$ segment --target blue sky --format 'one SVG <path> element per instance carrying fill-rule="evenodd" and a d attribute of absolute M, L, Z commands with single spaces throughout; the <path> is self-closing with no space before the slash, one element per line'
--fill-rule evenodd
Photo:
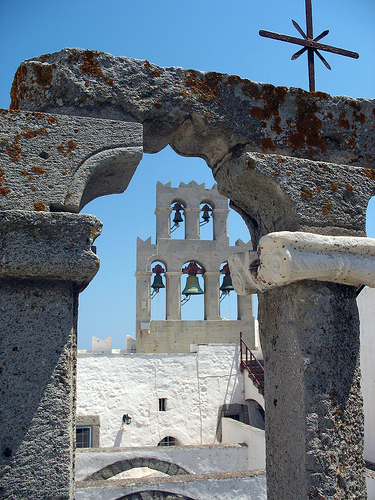
<path fill-rule="evenodd" d="M 212 70 L 236 75 L 256 81 L 307 89 L 307 62 L 304 56 L 293 62 L 289 58 L 299 48 L 289 44 L 259 37 L 260 28 L 298 37 L 291 18 L 305 28 L 305 0 L 194 0 L 190 1 L 170 0 L 109 0 L 105 2 L 94 0 L 0 0 L 0 107 L 7 108 L 10 102 L 9 93 L 15 71 L 22 60 L 46 53 L 57 51 L 65 47 L 80 47 L 143 59 L 162 66 L 179 66 L 207 71 Z M 125 348 L 125 334 L 135 335 L 135 255 L 136 237 L 155 239 L 155 199 L 156 181 L 171 182 L 173 187 L 193 180 L 211 187 L 215 181 L 203 160 L 179 157 L 168 148 L 156 155 L 145 155 L 125 194 L 97 199 L 84 208 L 84 213 L 94 213 L 104 224 L 103 235 L 96 241 L 102 269 L 80 298 L 79 347 L 83 349 L 91 348 L 91 335 L 105 337 L 112 334 L 114 347 Z M 374 58 L 375 36 L 375 2 L 371 0 L 313 0 L 314 36 L 328 28 L 330 32 L 323 42 L 360 53 L 360 60 L 324 53 L 332 68 L 329 72 L 317 59 L 316 64 L 316 89 L 335 95 L 369 98 L 375 98 L 375 69 Z M 231 245 L 238 237 L 246 241 L 250 238 L 242 220 L 234 213 L 229 218 Z M 368 213 L 368 236 L 375 237 L 375 204 L 372 200 Z M 225 317 L 231 317 L 235 310 L 235 299 L 226 299 Z M 164 308 L 156 302 L 153 309 Z"/>

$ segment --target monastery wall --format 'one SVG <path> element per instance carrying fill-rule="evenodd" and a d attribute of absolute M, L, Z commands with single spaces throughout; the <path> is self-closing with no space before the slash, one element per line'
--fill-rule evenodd
<path fill-rule="evenodd" d="M 77 414 L 79 418 L 83 416 L 99 416 L 99 447 L 114 447 L 155 446 L 164 438 L 168 436 L 176 438 L 181 445 L 214 444 L 218 422 L 219 408 L 223 405 L 242 404 L 243 376 L 239 369 L 239 346 L 231 344 L 197 345 L 197 352 L 185 354 L 94 354 L 89 351 L 78 351 L 77 384 Z M 125 425 L 122 420 L 124 414 L 131 416 L 132 420 L 130 425 Z M 159 411 L 159 401 L 165 399 L 166 411 Z"/>

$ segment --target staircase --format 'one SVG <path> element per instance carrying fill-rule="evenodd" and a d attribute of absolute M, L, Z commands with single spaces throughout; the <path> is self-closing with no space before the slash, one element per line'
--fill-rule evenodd
<path fill-rule="evenodd" d="M 241 331 L 240 336 L 240 368 L 242 373 L 246 369 L 252 378 L 254 383 L 258 388 L 259 392 L 264 396 L 264 369 L 262 365 L 256 358 L 243 339 Z"/>

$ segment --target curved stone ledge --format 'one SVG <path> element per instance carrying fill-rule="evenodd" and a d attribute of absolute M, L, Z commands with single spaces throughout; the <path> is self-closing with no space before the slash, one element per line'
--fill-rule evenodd
<path fill-rule="evenodd" d="M 0 279 L 26 279 L 68 281 L 75 283 L 82 289 L 89 283 L 98 271 L 100 263 L 99 259 L 92 250 L 93 241 L 101 234 L 102 223 L 95 217 L 91 215 L 59 213 L 26 212 L 13 210 L 0 212 L 0 231 L 2 236 L 0 242 Z"/>
<path fill-rule="evenodd" d="M 325 281 L 355 286 L 367 285 L 375 288 L 375 239 L 356 237 L 345 237 L 325 236 L 300 232 L 281 232 L 268 234 L 260 239 L 257 254 L 253 252 L 244 252 L 228 258 L 233 285 L 238 294 L 243 295 L 257 292 L 303 280 L 310 280 Z"/>

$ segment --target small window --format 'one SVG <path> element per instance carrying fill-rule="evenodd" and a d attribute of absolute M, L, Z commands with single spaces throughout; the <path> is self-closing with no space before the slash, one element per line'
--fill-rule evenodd
<path fill-rule="evenodd" d="M 178 446 L 178 444 L 179 444 L 177 439 L 171 436 L 168 436 L 164 438 L 158 443 L 158 446 L 166 446 L 164 447 L 171 446 Z"/>
<path fill-rule="evenodd" d="M 167 399 L 165 398 L 159 398 L 159 411 L 166 411 L 167 405 Z"/>
<path fill-rule="evenodd" d="M 90 426 L 77 426 L 76 429 L 76 447 L 79 448 L 91 448 L 92 446 L 92 427 Z"/>

